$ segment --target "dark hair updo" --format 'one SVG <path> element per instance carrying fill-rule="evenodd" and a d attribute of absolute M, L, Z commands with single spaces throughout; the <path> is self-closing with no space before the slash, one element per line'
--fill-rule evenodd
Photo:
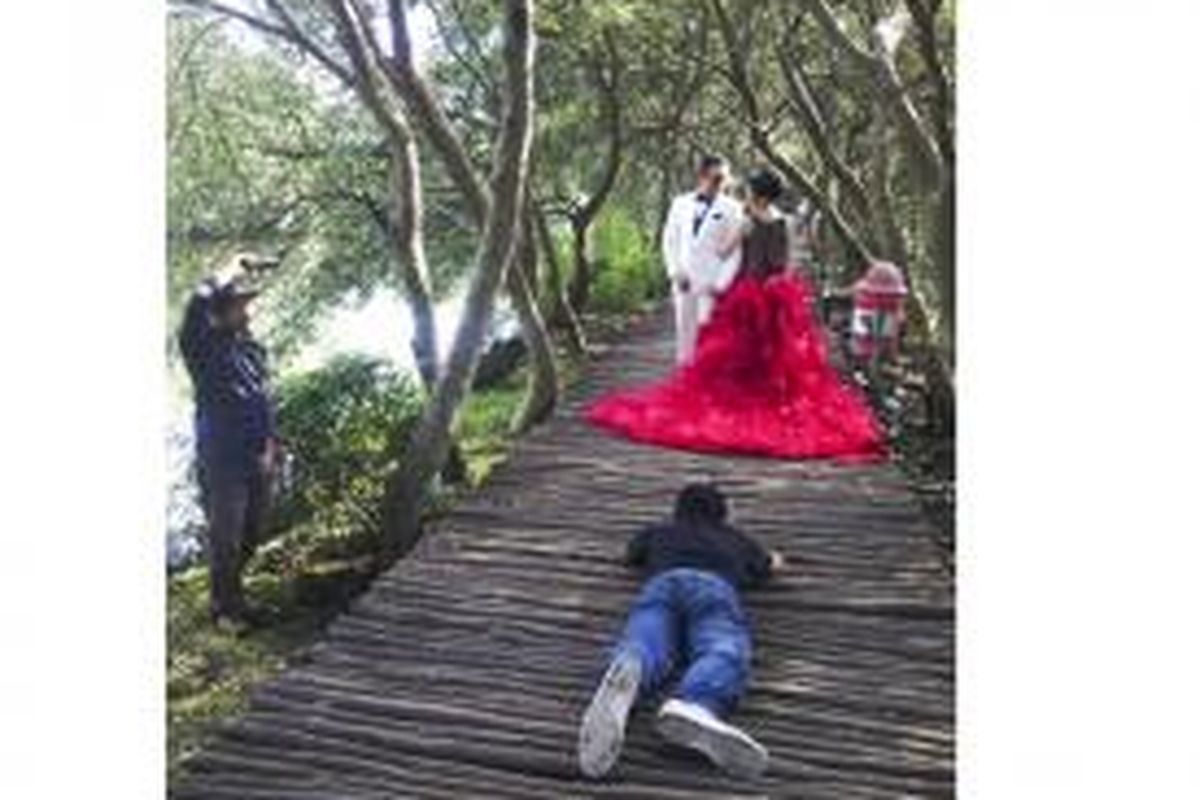
<path fill-rule="evenodd" d="M 777 173 L 767 168 L 762 168 L 751 174 L 747 180 L 747 184 L 752 195 L 763 198 L 769 202 L 773 203 L 779 199 L 783 192 L 783 182 Z"/>

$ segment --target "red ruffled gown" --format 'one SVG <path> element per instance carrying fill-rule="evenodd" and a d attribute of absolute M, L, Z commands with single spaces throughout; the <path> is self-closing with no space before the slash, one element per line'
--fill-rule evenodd
<path fill-rule="evenodd" d="M 720 298 L 709 320 L 701 330 L 694 359 L 660 382 L 611 393 L 590 404 L 585 413 L 590 422 L 638 441 L 698 451 L 744 453 L 795 459 L 831 457 L 848 460 L 873 460 L 884 454 L 883 436 L 873 413 L 857 390 L 845 382 L 828 362 L 824 335 L 811 314 L 811 292 L 805 279 L 786 270 L 787 236 L 784 221 L 756 222 L 743 243 L 743 259 L 736 281 Z"/>

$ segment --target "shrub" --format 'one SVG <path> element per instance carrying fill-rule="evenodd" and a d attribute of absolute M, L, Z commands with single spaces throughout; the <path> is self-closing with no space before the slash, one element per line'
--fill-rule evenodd
<path fill-rule="evenodd" d="M 627 211 L 617 206 L 611 206 L 603 212 L 593 233 L 593 249 L 595 262 L 593 300 L 596 310 L 616 312 L 634 310 L 659 295 L 664 285 L 661 266 L 652 235 L 642 228 Z"/>
<path fill-rule="evenodd" d="M 323 367 L 285 379 L 278 389 L 279 408 L 278 427 L 288 455 L 283 488 L 275 503 L 274 528 L 287 529 L 311 521 L 334 531 L 359 529 L 374 519 L 388 478 L 421 411 L 422 393 L 415 381 L 378 359 L 357 355 L 337 356 Z"/>

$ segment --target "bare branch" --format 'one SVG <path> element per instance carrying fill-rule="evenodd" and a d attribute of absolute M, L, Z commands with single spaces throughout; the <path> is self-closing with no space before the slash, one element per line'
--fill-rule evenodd
<path fill-rule="evenodd" d="M 857 43 L 853 39 L 824 0 L 805 0 L 808 7 L 813 10 L 818 21 L 829 37 L 842 52 L 853 62 L 861 68 L 869 68 L 874 60 L 871 53 Z"/>
<path fill-rule="evenodd" d="M 392 1 L 388 5 L 394 41 L 393 59 L 382 61 L 384 72 L 442 160 L 449 174 L 462 191 L 471 217 L 479 227 L 483 225 L 491 201 L 488 188 L 480 179 L 465 148 L 430 88 L 416 70 L 412 57 L 407 15 L 404 3 Z"/>
<path fill-rule="evenodd" d="M 364 27 L 352 8 L 353 3 L 349 0 L 326 0 L 326 4 L 333 13 L 339 36 L 358 77 L 354 84 L 361 98 L 376 120 L 394 142 L 406 144 L 412 140 L 412 130 L 400 110 L 392 108 L 388 100 L 380 90 L 376 60 L 370 51 L 376 45 L 369 25 Z"/>
<path fill-rule="evenodd" d="M 950 82 L 938 50 L 936 31 L 936 17 L 941 5 L 941 0 L 906 0 L 907 5 L 917 24 L 917 42 L 934 88 L 934 99 L 936 124 L 939 146 L 945 159 L 953 165 L 955 157 L 954 138 L 950 124 L 951 106 L 951 95 Z"/>
<path fill-rule="evenodd" d="M 776 55 L 791 104 L 826 167 L 844 187 L 860 218 L 865 221 L 871 220 L 870 203 L 865 189 L 858 177 L 845 161 L 836 153 L 828 127 L 801 66 L 789 51 L 793 49 L 777 42 Z"/>
<path fill-rule="evenodd" d="M 430 2 L 426 4 L 432 15 L 439 35 L 449 54 L 465 71 L 475 86 L 486 96 L 489 107 L 494 111 L 500 107 L 501 102 L 495 82 L 486 75 L 486 68 L 488 61 L 476 37 L 471 33 L 460 4 L 452 0 L 449 4 L 454 15 L 458 30 L 466 43 L 467 52 L 463 52 L 458 48 L 451 45 L 450 28 L 438 3 Z"/>
<path fill-rule="evenodd" d="M 224 4 L 210 0 L 173 0 L 174 4 L 220 15 L 241 22 L 249 27 L 264 33 L 291 41 L 291 36 L 286 29 L 261 18 Z"/>
<path fill-rule="evenodd" d="M 818 209 L 830 222 L 838 236 L 844 241 L 855 257 L 864 262 L 870 259 L 870 252 L 833 203 L 799 167 L 775 148 L 764 126 L 758 100 L 749 79 L 744 58 L 744 51 L 739 46 L 734 28 L 721 0 L 710 0 L 725 47 L 734 89 L 741 99 L 748 118 L 751 139 L 755 146 L 795 187 L 812 200 Z"/>
<path fill-rule="evenodd" d="M 606 28 L 602 33 L 605 58 L 593 60 L 591 65 L 594 81 L 601 94 L 603 116 L 608 135 L 608 147 L 600 181 L 591 196 L 577 212 L 578 222 L 586 227 L 600 210 L 614 187 L 619 173 L 622 161 L 623 129 L 620 92 L 620 80 L 623 67 L 612 30 Z"/>
<path fill-rule="evenodd" d="M 295 18 L 279 0 L 266 0 L 267 5 L 289 33 L 292 41 L 315 58 L 346 87 L 354 88 L 354 75 L 327 53 L 311 37 L 307 36 Z"/>
<path fill-rule="evenodd" d="M 213 0 L 171 0 L 175 5 L 213 13 L 239 22 L 253 29 L 291 44 L 314 58 L 331 74 L 346 86 L 353 87 L 353 78 L 349 71 L 321 48 L 316 42 L 306 35 L 287 10 L 276 0 L 267 0 L 268 5 L 281 22 L 276 23 Z"/>
<path fill-rule="evenodd" d="M 945 171 L 945 161 L 936 141 L 928 132 L 899 75 L 895 61 L 895 55 L 911 19 L 902 3 L 897 3 L 893 13 L 876 24 L 871 32 L 871 47 L 869 51 L 855 43 L 839 22 L 825 0 L 805 0 L 807 7 L 813 10 L 821 26 L 839 48 L 843 52 L 871 78 L 871 85 L 881 98 L 898 125 L 907 149 L 927 186 L 940 188 Z"/>

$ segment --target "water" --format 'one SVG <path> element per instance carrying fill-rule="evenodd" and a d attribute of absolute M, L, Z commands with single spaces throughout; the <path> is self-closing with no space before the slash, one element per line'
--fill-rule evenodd
<path fill-rule="evenodd" d="M 415 365 L 410 346 L 413 329 L 411 316 L 401 295 L 393 291 L 379 290 L 364 304 L 346 303 L 333 309 L 319 325 L 315 337 L 284 368 L 284 374 L 303 372 L 320 367 L 335 356 L 354 353 L 368 355 L 386 361 L 401 371 L 415 371 Z M 194 442 L 190 388 L 188 384 L 185 391 L 182 387 L 171 407 L 166 442 L 168 452 L 166 553 L 168 569 L 177 570 L 195 562 L 202 553 L 203 516 L 199 502 L 199 492 L 193 468 Z M 439 357 L 444 357 L 450 347 L 462 312 L 463 296 L 460 291 L 436 307 Z M 497 306 L 488 340 L 506 339 L 520 335 L 519 321 L 508 306 Z M 187 377 L 180 372 L 178 380 L 187 385 Z"/>

